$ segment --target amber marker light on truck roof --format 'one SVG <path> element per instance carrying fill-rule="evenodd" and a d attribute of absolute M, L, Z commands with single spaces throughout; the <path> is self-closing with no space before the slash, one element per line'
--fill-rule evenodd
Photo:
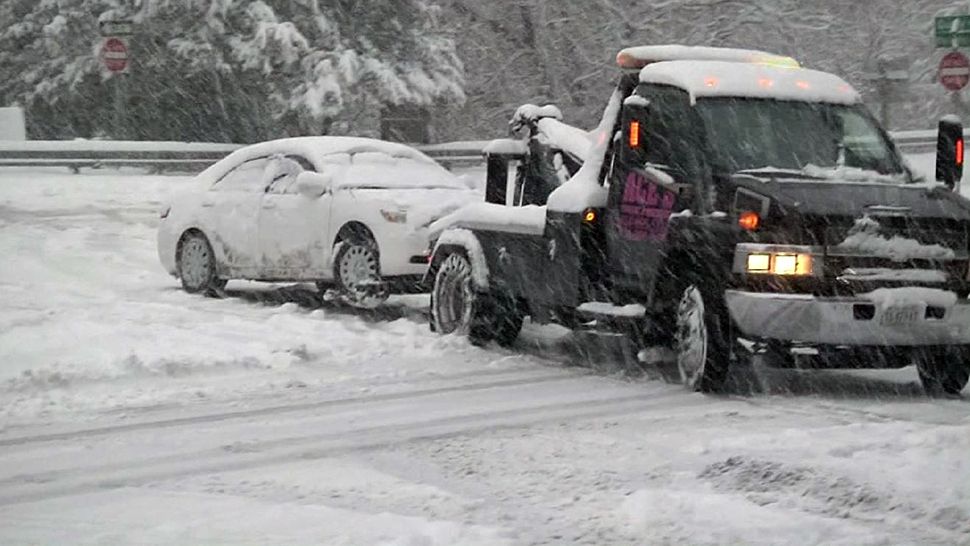
<path fill-rule="evenodd" d="M 630 69 L 636 69 L 643 68 L 647 63 L 642 59 L 637 58 L 623 51 L 622 51 L 617 54 L 616 61 L 617 65 L 621 68 Z"/>

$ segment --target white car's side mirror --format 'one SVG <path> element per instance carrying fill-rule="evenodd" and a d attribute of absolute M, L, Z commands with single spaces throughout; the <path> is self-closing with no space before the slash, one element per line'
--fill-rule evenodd
<path fill-rule="evenodd" d="M 331 185 L 331 176 L 326 174 L 308 171 L 304 171 L 297 176 L 296 183 L 296 189 L 301 195 L 312 199 L 319 198 L 329 190 Z"/>

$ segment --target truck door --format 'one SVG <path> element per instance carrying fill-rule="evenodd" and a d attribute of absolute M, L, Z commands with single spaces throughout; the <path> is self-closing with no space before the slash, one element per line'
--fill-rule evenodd
<path fill-rule="evenodd" d="M 692 197 L 691 182 L 699 173 L 698 150 L 691 131 L 701 131 L 699 126 L 692 127 L 692 112 L 686 92 L 672 88 L 655 87 L 651 89 L 641 86 L 633 96 L 625 101 L 622 117 L 622 140 L 617 147 L 611 175 L 606 220 L 606 241 L 611 285 L 616 301 L 634 301 L 648 304 L 652 302 L 654 288 L 665 257 L 671 215 L 688 208 Z"/>

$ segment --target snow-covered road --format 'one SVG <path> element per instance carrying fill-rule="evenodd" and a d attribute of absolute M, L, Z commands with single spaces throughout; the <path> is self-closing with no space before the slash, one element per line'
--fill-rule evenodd
<path fill-rule="evenodd" d="M 588 355 L 581 339 L 559 329 L 529 327 L 514 351 L 473 348 L 460 338 L 432 335 L 424 322 L 422 297 L 399 298 L 376 312 L 360 313 L 322 303 L 309 287 L 230 283 L 231 299 L 215 300 L 184 294 L 158 264 L 153 240 L 158 206 L 166 194 L 188 183 L 182 178 L 106 172 L 71 175 L 57 171 L 2 169 L 0 178 L 0 451 L 0 544 L 847 544 L 970 544 L 970 401 L 925 399 L 911 368 L 895 372 L 766 374 L 771 395 L 713 397 L 691 394 L 655 379 L 616 372 L 606 355 Z M 596 369 L 573 365 L 592 357 Z"/>

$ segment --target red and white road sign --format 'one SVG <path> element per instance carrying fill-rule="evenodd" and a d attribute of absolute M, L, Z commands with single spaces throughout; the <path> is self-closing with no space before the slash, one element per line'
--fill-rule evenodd
<path fill-rule="evenodd" d="M 946 54 L 941 60 L 939 67 L 939 78 L 942 85 L 949 91 L 958 91 L 964 88 L 970 81 L 970 60 L 961 52 L 953 51 Z"/>
<path fill-rule="evenodd" d="M 123 39 L 116 37 L 107 37 L 103 42 L 101 50 L 101 59 L 107 69 L 112 72 L 124 72 L 128 66 L 129 54 L 127 45 Z"/>

